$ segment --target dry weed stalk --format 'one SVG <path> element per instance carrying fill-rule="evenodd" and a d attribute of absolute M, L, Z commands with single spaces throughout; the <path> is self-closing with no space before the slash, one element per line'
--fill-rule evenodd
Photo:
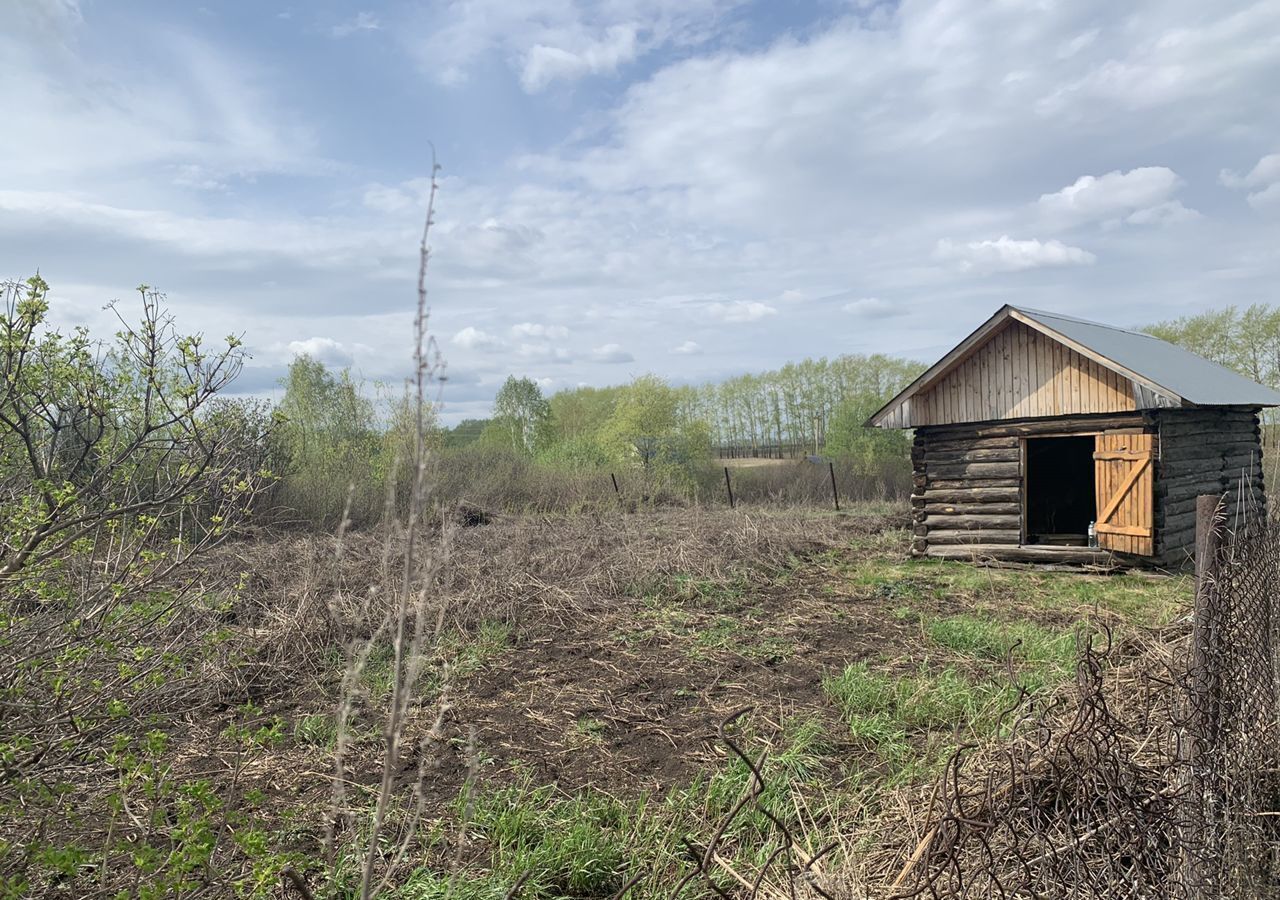
<path fill-rule="evenodd" d="M 437 531 L 430 529 L 431 459 L 426 434 L 443 364 L 436 342 L 428 330 L 427 275 L 439 167 L 433 158 L 428 203 L 419 250 L 413 376 L 409 386 L 414 419 L 411 486 L 404 523 L 397 521 L 393 488 L 389 488 L 385 532 L 378 575 L 353 610 L 339 593 L 330 601 L 330 611 L 343 639 L 346 661 L 335 718 L 336 734 L 330 813 L 324 841 L 330 890 L 337 890 L 341 825 L 352 820 L 348 795 L 347 758 L 352 746 L 352 718 L 363 699 L 362 679 L 376 650 L 389 638 L 392 654 L 389 673 L 390 695 L 382 727 L 382 763 L 372 815 L 362 841 L 358 897 L 364 900 L 380 895 L 389 885 L 413 842 L 425 803 L 422 789 L 435 745 L 440 741 L 449 707 L 448 667 L 440 662 L 440 690 L 435 698 L 432 724 L 418 741 L 416 775 L 405 821 L 397 822 L 398 834 L 389 853 L 384 852 L 385 832 L 401 801 L 399 784 L 410 726 L 416 721 L 415 708 L 426 669 L 435 659 L 449 607 L 437 588 L 448 539 L 448 524 Z M 350 503 L 340 526 L 334 557 L 335 567 L 342 568 Z M 304 896 L 314 896 L 293 870 L 283 875 Z"/>

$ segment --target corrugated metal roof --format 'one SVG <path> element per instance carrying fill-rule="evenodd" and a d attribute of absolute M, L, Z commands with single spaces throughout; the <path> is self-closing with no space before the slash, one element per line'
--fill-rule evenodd
<path fill-rule="evenodd" d="M 1049 312 L 1020 307 L 1011 307 L 1024 316 L 1113 362 L 1191 404 L 1204 405 L 1280 406 L 1280 393 L 1182 348 L 1149 335 Z"/>

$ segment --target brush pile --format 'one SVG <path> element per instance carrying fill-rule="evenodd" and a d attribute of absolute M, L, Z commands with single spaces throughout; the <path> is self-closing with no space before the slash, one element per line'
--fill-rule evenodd
<path fill-rule="evenodd" d="M 1229 738 L 1221 720 L 1211 741 L 1194 710 L 1200 685 L 1188 673 L 1190 630 L 1182 625 L 1112 646 L 1110 633 L 1082 638 L 1076 680 L 1041 704 L 1022 699 L 1006 716 L 1007 737 L 990 747 L 961 746 L 948 760 L 943 775 L 929 791 L 907 799 L 876 827 L 877 848 L 850 865 L 867 895 L 898 898 L 945 897 L 1139 898 L 1270 897 L 1280 888 L 1280 829 L 1276 829 L 1280 745 L 1274 724 L 1255 730 L 1244 744 Z"/>

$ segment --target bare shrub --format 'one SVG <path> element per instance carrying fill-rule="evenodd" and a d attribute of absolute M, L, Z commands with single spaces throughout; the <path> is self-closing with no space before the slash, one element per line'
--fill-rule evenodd
<path fill-rule="evenodd" d="M 841 502 L 905 501 L 911 492 L 909 464 L 900 465 L 891 460 L 872 468 L 858 467 L 841 460 L 817 462 L 802 460 L 752 465 L 737 465 L 730 468 L 735 500 L 747 504 L 826 507 L 833 506 L 832 469 Z M 699 496 L 708 502 L 724 499 L 723 469 L 717 466 L 700 474 L 698 482 Z"/>

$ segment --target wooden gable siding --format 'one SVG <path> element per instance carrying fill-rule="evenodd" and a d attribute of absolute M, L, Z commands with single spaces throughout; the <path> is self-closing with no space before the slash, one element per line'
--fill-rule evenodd
<path fill-rule="evenodd" d="M 911 398 L 905 414 L 907 427 L 1083 414 L 1128 412 L 1136 409 L 1133 382 L 1020 322 L 1009 322 L 931 387 Z"/>

